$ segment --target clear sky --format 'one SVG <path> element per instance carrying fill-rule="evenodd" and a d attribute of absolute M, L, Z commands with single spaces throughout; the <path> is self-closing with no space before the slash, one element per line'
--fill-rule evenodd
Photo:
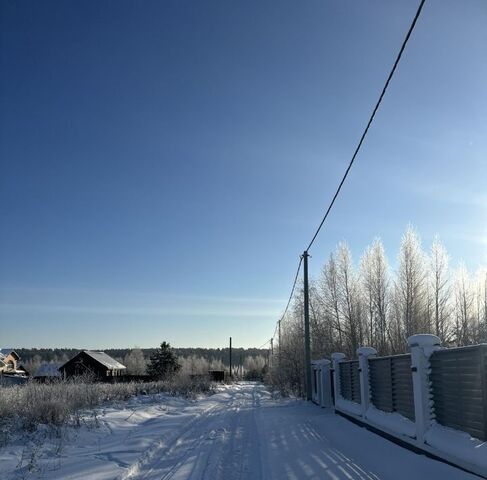
<path fill-rule="evenodd" d="M 418 0 L 202 1 L 28 1 L 2 0 L 0 12 L 0 346 L 149 347 L 164 339 L 177 346 L 225 346 L 231 335 L 236 346 L 258 346 L 272 335 L 275 323 L 285 304 L 299 256 L 309 241 L 353 151 L 416 10 Z M 443 240 L 455 264 L 462 258 L 471 269 L 487 262 L 487 8 L 486 0 L 428 0 L 374 124 L 332 214 L 311 252 L 311 272 L 315 274 L 338 241 L 347 240 L 357 258 L 376 235 L 381 237 L 393 264 L 403 230 L 410 221 L 419 229 L 426 249 L 436 233 Z"/>

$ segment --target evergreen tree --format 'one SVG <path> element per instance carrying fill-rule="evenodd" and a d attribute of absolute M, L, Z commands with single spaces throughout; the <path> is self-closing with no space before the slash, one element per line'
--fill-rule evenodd
<path fill-rule="evenodd" d="M 165 379 L 171 377 L 180 370 L 181 366 L 178 362 L 178 358 L 168 342 L 162 342 L 160 346 L 150 357 L 150 362 L 147 369 L 149 375 L 158 379 Z"/>

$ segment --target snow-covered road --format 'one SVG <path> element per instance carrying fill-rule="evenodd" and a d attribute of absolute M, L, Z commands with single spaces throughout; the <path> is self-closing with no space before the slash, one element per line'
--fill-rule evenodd
<path fill-rule="evenodd" d="M 0 450 L 0 477 L 11 479 L 20 478 L 119 480 L 186 480 L 190 479 L 225 480 L 260 480 L 309 479 L 354 480 L 383 479 L 400 480 L 419 479 L 472 480 L 478 478 L 455 468 L 408 451 L 326 410 L 302 401 L 273 398 L 263 385 L 250 383 L 241 383 L 225 387 L 219 393 L 194 402 L 162 396 L 156 404 L 149 398 L 135 400 L 127 407 L 106 409 L 97 421 L 102 427 L 74 429 L 60 448 L 46 444 L 29 474 L 26 461 L 23 468 L 15 468 L 20 454 L 19 445 Z"/>

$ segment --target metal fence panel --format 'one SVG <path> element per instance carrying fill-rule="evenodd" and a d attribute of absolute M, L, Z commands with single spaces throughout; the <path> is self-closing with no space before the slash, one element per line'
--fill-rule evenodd
<path fill-rule="evenodd" d="M 464 431 L 481 440 L 487 440 L 487 368 L 487 345 L 478 345 L 476 346 L 446 349 L 434 352 L 430 358 L 431 366 L 430 382 L 433 399 L 433 415 L 437 422 L 442 425 Z"/>
<path fill-rule="evenodd" d="M 339 363 L 340 384 L 341 394 L 343 398 L 356 403 L 361 403 L 360 383 L 359 368 L 359 361 L 347 361 Z"/>
<path fill-rule="evenodd" d="M 371 395 L 371 399 L 374 406 L 379 409 L 386 412 L 397 412 L 413 421 L 415 420 L 414 402 L 413 387 L 411 369 L 411 356 L 409 354 L 393 356 L 373 358 L 369 359 L 369 375 Z"/>

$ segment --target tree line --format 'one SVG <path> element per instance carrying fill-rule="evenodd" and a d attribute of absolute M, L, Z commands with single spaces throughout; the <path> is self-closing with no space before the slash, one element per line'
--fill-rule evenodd
<path fill-rule="evenodd" d="M 352 259 L 352 254 L 346 243 L 340 243 L 327 259 L 318 277 L 310 280 L 310 321 L 312 358 L 330 357 L 332 352 L 343 352 L 350 358 L 355 357 L 357 348 L 364 345 L 373 346 L 382 355 L 405 353 L 407 347 L 406 338 L 417 333 L 432 333 L 438 336 L 445 346 L 459 346 L 487 342 L 487 269 L 481 267 L 475 272 L 469 272 L 464 263 L 460 262 L 455 268 L 451 268 L 449 254 L 440 240 L 436 237 L 427 253 L 423 249 L 419 235 L 413 227 L 409 225 L 401 239 L 396 270 L 391 268 L 381 240 L 377 239 L 366 248 L 356 265 Z M 290 308 L 281 325 L 281 345 L 273 351 L 281 356 L 281 373 L 293 387 L 301 388 L 303 375 L 303 288 L 297 290 Z"/>
<path fill-rule="evenodd" d="M 210 370 L 224 370 L 229 368 L 229 348 L 216 349 L 212 348 L 171 348 L 177 358 L 183 371 L 192 374 L 206 373 Z M 35 373 L 41 363 L 64 363 L 79 353 L 82 349 L 62 348 L 15 348 L 16 352 L 20 355 L 21 361 L 30 373 Z M 151 356 L 157 352 L 158 348 L 141 348 L 136 347 L 121 349 L 103 349 L 107 354 L 119 361 L 127 367 L 127 372 L 134 375 L 146 375 Z M 267 361 L 268 350 L 253 348 L 232 348 L 233 365 L 237 369 L 241 364 L 245 370 L 253 369 L 256 362 L 260 365 Z"/>

